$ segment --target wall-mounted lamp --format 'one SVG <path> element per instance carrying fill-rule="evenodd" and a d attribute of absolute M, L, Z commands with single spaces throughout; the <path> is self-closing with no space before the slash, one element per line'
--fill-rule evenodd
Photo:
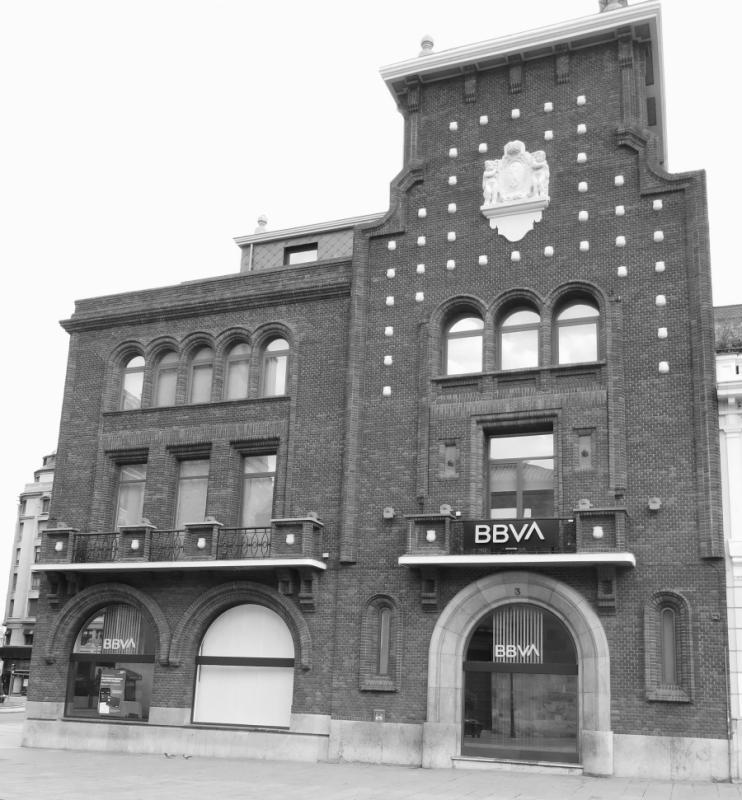
<path fill-rule="evenodd" d="M 140 547 L 140 543 L 138 539 L 132 539 L 131 544 L 131 548 L 133 551 L 137 551 Z"/>
<path fill-rule="evenodd" d="M 604 531 L 602 526 L 597 525 L 592 528 L 592 535 L 594 539 L 602 539 L 604 535 Z"/>
<path fill-rule="evenodd" d="M 295 542 L 295 534 L 291 533 L 288 533 L 285 538 L 285 543 L 288 545 L 293 545 Z"/>
<path fill-rule="evenodd" d="M 54 546 L 54 550 L 57 552 L 61 552 L 64 548 L 64 542 L 61 540 L 57 540 Z"/>
<path fill-rule="evenodd" d="M 197 540 L 197 545 L 196 545 L 199 550 L 201 550 L 205 549 L 206 545 L 206 541 L 205 537 L 199 537 Z"/>
<path fill-rule="evenodd" d="M 431 529 L 426 531 L 426 541 L 430 543 L 431 543 L 435 542 L 437 537 L 436 532 L 435 530 Z"/>

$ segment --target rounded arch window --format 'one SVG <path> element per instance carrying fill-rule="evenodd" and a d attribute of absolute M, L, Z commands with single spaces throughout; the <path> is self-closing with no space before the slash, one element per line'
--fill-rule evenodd
<path fill-rule="evenodd" d="M 482 372 L 483 356 L 483 334 L 484 324 L 481 317 L 469 314 L 465 316 L 459 316 L 448 325 L 445 331 L 445 344 L 444 363 L 446 375 L 458 375 Z"/>
<path fill-rule="evenodd" d="M 244 604 L 227 609 L 212 622 L 202 640 L 197 659 L 197 674 L 193 713 L 193 722 L 289 727 L 293 693 L 294 665 L 294 642 L 286 623 L 275 611 L 258 604 Z"/>
<path fill-rule="evenodd" d="M 141 408 L 141 403 L 145 363 L 145 359 L 140 355 L 136 355 L 128 360 L 125 365 L 123 372 L 122 387 L 120 406 L 121 410 L 131 410 Z"/>
<path fill-rule="evenodd" d="M 278 396 L 286 394 L 286 387 L 289 350 L 289 342 L 283 338 L 277 338 L 270 341 L 264 349 L 262 369 L 262 396 L 266 397 L 273 396 Z"/>
<path fill-rule="evenodd" d="M 168 351 L 161 356 L 157 362 L 155 375 L 154 406 L 167 406 L 175 404 L 178 366 L 178 355 L 173 351 Z"/>
<path fill-rule="evenodd" d="M 500 327 L 500 366 L 502 370 L 510 370 L 537 367 L 539 363 L 539 331 L 541 318 L 538 312 L 531 308 L 520 308 L 509 312 L 502 320 Z"/>
<path fill-rule="evenodd" d="M 225 398 L 229 400 L 244 399 L 248 397 L 248 387 L 250 356 L 251 351 L 249 345 L 243 342 L 235 345 L 228 351 L 226 362 L 225 391 Z"/>
<path fill-rule="evenodd" d="M 189 400 L 190 403 L 208 403 L 211 399 L 211 391 L 213 371 L 213 350 L 209 347 L 201 347 L 194 355 L 191 362 Z"/>
<path fill-rule="evenodd" d="M 556 615 L 538 606 L 521 603 L 499 607 L 479 621 L 469 640 L 464 663 L 464 712 L 462 750 L 464 755 L 534 761 L 578 762 L 578 664 L 576 648 L 570 632 Z"/>
<path fill-rule="evenodd" d="M 567 303 L 557 315 L 556 320 L 558 364 L 570 364 L 594 361 L 598 360 L 598 331 L 600 312 L 594 303 L 584 300 Z"/>
<path fill-rule="evenodd" d="M 112 604 L 92 614 L 79 630 L 71 652 L 65 712 L 67 716 L 111 719 L 148 720 L 153 681 L 155 646 L 154 631 L 138 609 L 126 604 Z"/>

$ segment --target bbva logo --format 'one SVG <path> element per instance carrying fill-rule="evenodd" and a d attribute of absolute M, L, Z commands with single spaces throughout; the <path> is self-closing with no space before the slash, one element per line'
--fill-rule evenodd
<path fill-rule="evenodd" d="M 532 643 L 524 646 L 509 644 L 494 644 L 494 658 L 526 658 L 533 655 L 540 659 L 540 652 L 536 645 Z"/>
<path fill-rule="evenodd" d="M 131 637 L 127 639 L 117 638 L 103 638 L 103 649 L 108 650 L 121 650 L 131 648 L 137 649 L 136 641 Z"/>
<path fill-rule="evenodd" d="M 491 525 L 485 524 L 479 524 L 475 525 L 475 544 L 506 543 L 510 541 L 511 537 L 518 543 L 522 541 L 528 541 L 534 534 L 542 541 L 546 540 L 536 521 L 532 521 L 523 523 L 519 529 L 514 523 L 495 523 Z"/>

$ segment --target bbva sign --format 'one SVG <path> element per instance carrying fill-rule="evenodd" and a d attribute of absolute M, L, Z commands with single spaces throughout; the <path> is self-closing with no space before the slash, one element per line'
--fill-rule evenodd
<path fill-rule="evenodd" d="M 463 546 L 465 552 L 473 551 L 480 553 L 484 550 L 493 552 L 523 549 L 539 552 L 551 552 L 559 550 L 559 520 L 555 518 L 526 518 L 520 519 L 472 520 L 463 522 Z"/>
<path fill-rule="evenodd" d="M 127 639 L 119 638 L 103 638 L 103 650 L 122 650 L 130 648 L 137 649 L 137 642 L 131 637 Z"/>

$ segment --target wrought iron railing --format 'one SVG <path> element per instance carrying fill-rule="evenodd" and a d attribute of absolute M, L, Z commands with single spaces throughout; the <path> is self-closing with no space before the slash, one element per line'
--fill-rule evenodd
<path fill-rule="evenodd" d="M 217 560 L 231 560 L 269 558 L 271 554 L 271 527 L 258 527 L 256 528 L 222 528 L 218 530 L 215 556 Z"/>
<path fill-rule="evenodd" d="M 119 533 L 113 532 L 111 533 L 94 533 L 78 534 L 75 538 L 71 562 L 78 563 L 99 563 L 116 561 L 118 555 Z"/>
<path fill-rule="evenodd" d="M 271 527 L 257 527 L 253 528 L 218 528 L 214 533 L 215 545 L 203 539 L 204 546 L 198 545 L 194 552 L 186 553 L 187 530 L 163 530 L 151 529 L 135 540 L 136 548 L 132 547 L 131 535 L 126 541 L 122 532 L 92 533 L 76 533 L 72 547 L 72 563 L 105 563 L 135 559 L 153 562 L 170 562 L 196 558 L 226 560 L 271 558 Z"/>

